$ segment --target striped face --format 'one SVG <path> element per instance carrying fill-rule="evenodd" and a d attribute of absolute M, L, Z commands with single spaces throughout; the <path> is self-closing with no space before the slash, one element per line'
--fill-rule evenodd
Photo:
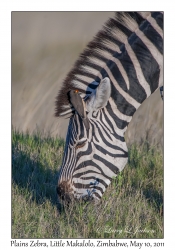
<path fill-rule="evenodd" d="M 60 172 L 57 191 L 61 198 L 68 200 L 72 197 L 79 199 L 81 198 L 86 199 L 100 199 L 114 176 L 115 176 L 123 169 L 127 162 L 127 147 L 123 135 L 124 131 L 118 129 L 110 113 L 110 104 L 107 102 L 110 97 L 110 82 L 106 82 L 110 79 L 105 79 L 105 81 L 101 82 L 100 86 L 94 94 L 86 101 L 85 105 L 87 109 L 87 118 L 89 122 L 89 130 L 85 125 L 82 117 L 77 112 L 70 118 L 63 161 Z M 99 94 L 102 99 L 102 93 L 97 92 L 100 91 L 105 92 L 104 103 L 101 99 L 97 100 Z M 103 83 L 107 89 L 108 97 L 104 88 Z M 94 105 L 101 107 L 95 110 Z M 92 106 L 92 99 L 94 101 Z"/>
<path fill-rule="evenodd" d="M 65 150 L 62 164 L 60 172 L 58 192 L 59 195 L 69 200 L 72 196 L 76 198 L 90 199 L 93 198 L 100 199 L 102 195 L 111 181 L 112 177 L 116 176 L 118 172 L 122 170 L 127 161 L 127 148 L 123 137 L 119 137 L 111 128 L 105 120 L 105 116 L 108 115 L 106 109 L 103 109 L 95 112 L 88 118 L 90 122 L 90 129 L 87 131 L 80 116 L 76 113 L 70 120 L 68 130 Z"/>

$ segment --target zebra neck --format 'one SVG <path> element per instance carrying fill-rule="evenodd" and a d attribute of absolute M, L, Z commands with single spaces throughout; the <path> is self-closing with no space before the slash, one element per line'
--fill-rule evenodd
<path fill-rule="evenodd" d="M 128 125 L 136 111 L 145 100 L 161 86 L 163 85 L 163 44 L 162 33 L 155 30 L 155 23 L 153 28 L 147 20 L 139 27 L 139 31 L 137 30 L 127 39 L 125 43 L 120 46 L 121 53 L 117 52 L 111 57 L 101 71 L 101 78 L 109 77 L 111 82 L 111 97 L 108 104 L 107 109 L 115 119 L 118 126 L 123 129 Z M 149 32 L 153 36 L 150 41 L 147 37 L 151 38 Z"/>
<path fill-rule="evenodd" d="M 56 105 L 56 116 L 63 116 L 70 113 L 72 110 L 67 97 L 67 91 L 70 89 L 78 89 L 81 94 L 81 97 L 86 99 L 87 96 L 92 93 L 102 79 L 106 77 L 110 79 L 112 87 L 112 93 L 111 98 L 118 110 L 128 121 L 135 112 L 145 99 L 149 97 L 158 87 L 162 85 L 163 77 L 163 14 L 159 12 L 146 12 L 132 13 L 116 13 L 115 17 L 110 19 L 103 28 L 89 44 L 75 64 L 73 70 L 69 73 L 57 98 Z"/>

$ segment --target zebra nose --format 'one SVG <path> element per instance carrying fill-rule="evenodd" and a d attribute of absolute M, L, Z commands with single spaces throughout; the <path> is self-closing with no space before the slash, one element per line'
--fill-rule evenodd
<path fill-rule="evenodd" d="M 59 197 L 61 200 L 70 201 L 73 195 L 71 193 L 72 190 L 70 186 L 70 182 L 68 181 L 62 181 L 62 182 L 58 184 L 57 189 L 57 193 Z"/>

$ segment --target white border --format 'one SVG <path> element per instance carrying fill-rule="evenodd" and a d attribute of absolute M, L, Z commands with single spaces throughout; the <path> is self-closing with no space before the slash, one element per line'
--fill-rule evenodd
<path fill-rule="evenodd" d="M 175 31 L 174 27 L 175 21 L 175 9 L 172 1 L 167 3 L 167 5 L 162 1 L 151 0 L 141 1 L 95 1 L 93 0 L 77 2 L 73 1 L 51 1 L 37 0 L 24 1 L 26 0 L 17 1 L 13 0 L 9 1 L 5 1 L 1 2 L 0 15 L 0 35 L 1 33 L 0 43 L 1 53 L 0 58 L 1 62 L 0 87 L 0 108 L 1 120 L 0 135 L 1 141 L 0 145 L 1 189 L 0 187 L 1 193 L 1 231 L 1 248 L 5 249 L 10 246 L 11 234 L 11 11 L 71 11 L 75 10 L 86 11 L 115 11 L 127 10 L 131 11 L 136 10 L 159 10 L 164 11 L 165 27 L 165 44 L 164 57 L 165 61 L 164 72 L 165 96 L 164 100 L 165 104 L 164 115 L 164 122 L 165 126 L 164 139 L 165 143 L 164 150 L 164 157 L 165 163 L 164 167 L 165 173 L 165 180 L 164 184 L 165 188 L 165 199 L 164 203 L 165 207 L 165 215 L 164 240 L 155 240 L 159 242 L 165 242 L 165 249 L 171 249 L 175 246 L 174 239 L 175 206 L 174 200 L 175 166 L 174 160 L 175 148 L 175 102 L 174 104 L 175 96 L 174 57 Z M 139 242 L 145 242 L 146 240 L 139 240 Z M 142 247 L 142 249 L 148 249 L 143 247 Z M 150 242 L 154 240 L 148 240 Z"/>

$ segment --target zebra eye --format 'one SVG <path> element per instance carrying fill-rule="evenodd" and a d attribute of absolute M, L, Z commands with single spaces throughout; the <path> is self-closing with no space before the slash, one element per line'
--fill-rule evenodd
<path fill-rule="evenodd" d="M 83 147 L 86 143 L 87 140 L 83 141 L 81 141 L 77 142 L 75 149 L 76 148 L 77 149 Z"/>

